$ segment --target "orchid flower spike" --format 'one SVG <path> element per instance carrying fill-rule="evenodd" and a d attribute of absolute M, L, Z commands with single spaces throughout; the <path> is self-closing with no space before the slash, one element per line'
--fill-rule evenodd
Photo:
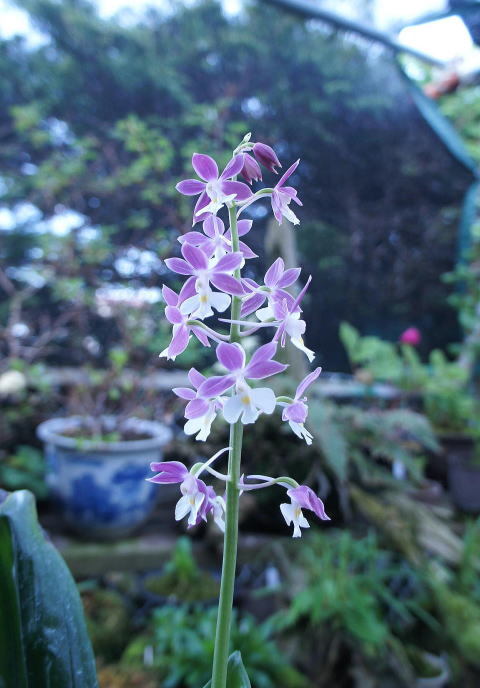
<path fill-rule="evenodd" d="M 241 493 L 279 485 L 286 488 L 290 503 L 281 504 L 281 512 L 297 538 L 309 525 L 303 513 L 305 509 L 312 511 L 322 520 L 328 520 L 322 502 L 308 486 L 299 486 L 291 477 L 270 478 L 259 473 L 241 477 L 241 426 L 256 422 L 261 414 L 272 414 L 278 407 L 282 409 L 282 418 L 296 435 L 309 445 L 314 437 L 304 426 L 308 413 L 307 390 L 319 376 L 321 369 L 317 367 L 300 382 L 293 397 L 277 397 L 269 383 L 260 382 L 285 371 L 288 366 L 276 360 L 277 348 L 292 345 L 303 351 L 311 362 L 315 355 L 302 341 L 307 325 L 302 313 L 301 301 L 310 283 L 310 276 L 296 298 L 289 290 L 300 277 L 300 267 L 286 268 L 283 259 L 279 257 L 268 269 L 261 283 L 242 273 L 246 261 L 257 257 L 245 240 L 252 227 L 252 220 L 239 219 L 240 214 L 259 200 L 271 197 L 272 212 L 279 224 L 285 219 L 296 225 L 299 221 L 292 209 L 292 202 L 302 206 L 296 189 L 287 184 L 299 165 L 298 160 L 288 168 L 273 188 L 267 187 L 252 192 L 249 185 L 262 181 L 262 166 L 275 174 L 282 166 L 273 148 L 261 142 L 254 142 L 248 133 L 234 150 L 231 158 L 221 173 L 215 160 L 206 154 L 194 153 L 191 163 L 198 177 L 180 181 L 175 188 L 184 196 L 197 196 L 192 225 L 201 222 L 201 230 L 186 231 L 179 239 L 181 256 L 166 258 L 165 266 L 183 280 L 183 285 L 176 291 L 165 285 L 162 292 L 165 303 L 165 317 L 171 326 L 171 339 L 160 355 L 172 361 L 184 352 L 192 340 L 196 340 L 204 347 L 211 347 L 213 341 L 221 374 L 205 375 L 192 367 L 188 374 L 190 386 L 175 387 L 172 392 L 185 402 L 185 433 L 205 442 L 217 417 L 232 426 L 232 446 L 222 450 L 207 461 L 195 464 L 190 470 L 179 461 L 153 462 L 150 467 L 156 473 L 149 481 L 159 484 L 178 483 L 180 494 L 175 510 L 176 520 L 186 518 L 189 528 L 211 516 L 221 530 L 225 530 L 225 518 L 232 518 L 232 510 L 226 507 L 236 490 Z M 248 357 L 242 344 L 250 333 L 275 328 L 270 342 L 261 345 Z M 210 464 L 228 449 L 228 474 L 222 473 Z M 226 483 L 225 496 L 217 495 L 207 478 Z M 221 329 L 220 323 L 230 323 L 230 332 Z M 227 527 L 226 538 L 232 537 L 232 527 Z M 220 315 L 230 308 L 229 318 Z M 215 325 L 204 322 L 211 317 Z M 236 180 L 241 174 L 246 183 Z M 227 208 L 229 225 L 225 224 Z"/>

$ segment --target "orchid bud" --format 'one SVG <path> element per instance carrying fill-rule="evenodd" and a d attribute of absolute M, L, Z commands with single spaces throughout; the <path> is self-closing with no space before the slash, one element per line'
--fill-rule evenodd
<path fill-rule="evenodd" d="M 405 330 L 400 336 L 399 341 L 403 344 L 407 344 L 407 345 L 415 347 L 419 345 L 421 341 L 421 334 L 419 329 L 415 327 L 410 327 Z"/>
<path fill-rule="evenodd" d="M 276 167 L 282 167 L 282 166 L 276 154 L 273 149 L 269 146 L 265 144 L 261 143 L 255 143 L 253 147 L 253 152 L 257 160 L 268 169 L 277 174 L 277 170 Z"/>
<path fill-rule="evenodd" d="M 244 165 L 241 171 L 241 174 L 249 185 L 253 181 L 257 181 L 262 180 L 262 176 L 260 167 L 256 160 L 250 155 L 246 154 L 244 156 Z"/>

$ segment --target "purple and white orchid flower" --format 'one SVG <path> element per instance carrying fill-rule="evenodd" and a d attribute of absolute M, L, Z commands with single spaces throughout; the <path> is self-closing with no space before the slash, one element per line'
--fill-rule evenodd
<path fill-rule="evenodd" d="M 212 398 L 203 396 L 199 393 L 199 387 L 208 379 L 194 368 L 191 368 L 188 375 L 190 381 L 194 389 L 186 387 L 174 388 L 172 391 L 179 397 L 188 401 L 185 411 L 185 415 L 187 421 L 184 427 L 184 432 L 188 435 L 196 435 L 197 441 L 206 441 L 210 433 L 212 424 L 216 417 L 218 412 L 223 406 L 223 399 L 216 396 Z"/>
<path fill-rule="evenodd" d="M 298 160 L 290 166 L 280 179 L 274 188 L 271 197 L 272 210 L 280 226 L 284 217 L 295 225 L 299 224 L 300 221 L 289 206 L 292 200 L 299 205 L 303 205 L 297 196 L 297 191 L 292 187 L 283 185 L 298 167 L 300 160 Z"/>
<path fill-rule="evenodd" d="M 304 424 L 308 415 L 307 398 L 303 395 L 306 391 L 315 381 L 321 373 L 321 367 L 317 367 L 314 371 L 307 375 L 304 379 L 298 386 L 296 390 L 295 396 L 291 403 L 286 403 L 282 413 L 282 420 L 287 421 L 293 431 L 300 439 L 304 439 L 307 445 L 312 445 L 313 435 L 305 428 Z"/>
<path fill-rule="evenodd" d="M 204 346 L 209 347 L 210 345 L 207 333 L 209 331 L 194 325 L 190 325 L 188 322 L 190 316 L 184 314 L 181 309 L 182 303 L 195 294 L 194 278 L 191 279 L 186 281 L 178 295 L 173 290 L 166 286 L 162 287 L 162 295 L 167 305 L 165 309 L 165 315 L 168 321 L 173 325 L 172 332 L 172 338 L 168 347 L 161 352 L 159 356 L 173 360 L 187 348 L 190 338 L 193 333 Z"/>
<path fill-rule="evenodd" d="M 262 287 L 252 280 L 248 278 L 243 280 L 244 289 L 246 293 L 250 292 L 242 302 L 241 312 L 242 318 L 249 315 L 260 308 L 267 298 L 270 304 L 279 300 L 285 299 L 293 301 L 294 299 L 286 289 L 294 284 L 298 278 L 301 272 L 301 268 L 291 268 L 286 270 L 284 260 L 280 257 L 268 268 L 264 278 L 264 287 Z"/>
<path fill-rule="evenodd" d="M 171 484 L 180 483 L 181 496 L 176 505 L 174 518 L 178 521 L 188 515 L 188 527 L 197 526 L 202 519 L 206 522 L 208 513 L 213 512 L 214 519 L 220 529 L 224 531 L 224 522 L 223 515 L 225 511 L 225 503 L 222 497 L 217 496 L 213 488 L 207 485 L 198 477 L 203 470 L 211 470 L 210 464 L 230 448 L 223 448 L 214 455 L 206 462 L 202 464 L 197 464 L 189 471 L 183 463 L 178 461 L 154 462 L 150 464 L 151 471 L 158 472 L 154 477 L 146 479 L 150 482 L 160 484 Z"/>
<path fill-rule="evenodd" d="M 324 504 L 311 488 L 304 485 L 294 488 L 287 489 L 287 494 L 291 501 L 290 504 L 286 503 L 281 503 L 280 508 L 285 520 L 288 525 L 292 524 L 294 529 L 293 534 L 294 538 L 301 537 L 301 528 L 310 528 L 309 524 L 303 514 L 302 509 L 307 509 L 312 511 L 322 520 L 326 521 L 330 520 L 325 511 Z"/>
<path fill-rule="evenodd" d="M 272 342 L 261 347 L 255 352 L 247 365 L 245 363 L 245 352 L 239 344 L 230 344 L 222 342 L 217 348 L 216 352 L 218 360 L 228 372 L 226 375 L 209 378 L 199 386 L 199 393 L 205 396 L 211 396 L 223 394 L 235 386 L 234 394 L 228 398 L 223 405 L 223 416 L 228 423 L 234 423 L 241 417 L 242 424 L 249 424 L 255 422 L 261 412 L 268 414 L 273 413 L 276 405 L 276 396 L 271 388 L 251 388 L 246 381 L 264 379 L 285 370 L 288 366 L 273 360 L 277 347 L 276 343 Z"/>
<path fill-rule="evenodd" d="M 220 312 L 225 311 L 231 303 L 230 294 L 240 295 L 244 293 L 241 283 L 231 275 L 243 264 L 244 260 L 241 252 L 235 252 L 222 256 L 214 265 L 210 265 L 206 254 L 199 248 L 188 243 L 184 243 L 181 248 L 183 258 L 170 258 L 165 261 L 167 267 L 180 275 L 195 276 L 195 293 L 184 301 L 180 308 L 183 313 L 187 314 L 192 318 L 204 319 L 214 314 L 212 308 Z M 221 291 L 215 293 L 209 285 L 212 284 Z"/>
<path fill-rule="evenodd" d="M 216 214 L 223 205 L 232 203 L 234 199 L 238 201 L 244 201 L 250 198 L 252 193 L 249 187 L 243 183 L 231 180 L 242 171 L 244 164 L 244 154 L 234 156 L 228 163 L 223 172 L 219 175 L 218 166 L 211 156 L 195 153 L 192 158 L 192 166 L 200 179 L 189 179 L 181 181 L 176 185 L 176 189 L 184 195 L 191 196 L 200 195 L 195 207 L 193 219 L 193 224 L 206 218 L 209 213 Z"/>

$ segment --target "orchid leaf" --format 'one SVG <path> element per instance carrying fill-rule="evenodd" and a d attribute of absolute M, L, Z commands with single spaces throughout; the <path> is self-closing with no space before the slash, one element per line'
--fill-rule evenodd
<path fill-rule="evenodd" d="M 231 654 L 228 661 L 227 676 L 227 684 L 228 688 L 251 688 L 251 684 L 242 661 L 241 655 L 239 651 L 236 651 Z M 211 680 L 203 687 L 206 688 L 211 688 Z"/>
<path fill-rule="evenodd" d="M 25 489 L 12 493 L 0 492 L 0 609 L 0 686 L 24 688 L 97 688 L 94 658 L 85 625 L 81 603 L 74 581 L 65 563 L 53 545 L 46 539 L 37 519 L 34 496 Z"/>

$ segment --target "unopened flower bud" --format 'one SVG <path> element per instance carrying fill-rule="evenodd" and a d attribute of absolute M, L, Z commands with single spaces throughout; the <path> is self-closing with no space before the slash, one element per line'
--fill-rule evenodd
<path fill-rule="evenodd" d="M 254 181 L 262 180 L 262 176 L 260 167 L 256 160 L 250 155 L 246 154 L 244 156 L 244 165 L 241 171 L 241 174 L 247 182 L 250 184 Z"/>
<path fill-rule="evenodd" d="M 282 167 L 282 166 L 276 154 L 273 149 L 269 146 L 265 144 L 261 143 L 255 143 L 253 147 L 253 151 L 256 158 L 260 163 L 270 170 L 276 174 L 277 172 L 276 167 Z"/>

